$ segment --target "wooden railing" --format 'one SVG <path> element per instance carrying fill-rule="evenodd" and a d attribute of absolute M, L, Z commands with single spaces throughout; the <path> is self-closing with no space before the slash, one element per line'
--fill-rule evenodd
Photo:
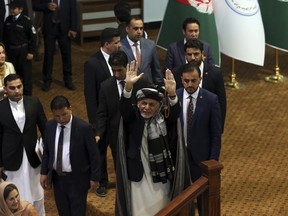
<path fill-rule="evenodd" d="M 187 216 L 191 210 L 191 204 L 193 204 L 193 200 L 201 194 L 203 195 L 202 214 L 204 216 L 220 216 L 220 196 L 221 178 L 220 174 L 222 169 L 223 169 L 223 165 L 217 161 L 213 160 L 208 160 L 210 161 L 205 161 L 200 164 L 203 174 L 200 178 L 185 190 L 174 199 L 165 207 L 154 216 L 170 216 L 178 214 L 182 216 Z"/>

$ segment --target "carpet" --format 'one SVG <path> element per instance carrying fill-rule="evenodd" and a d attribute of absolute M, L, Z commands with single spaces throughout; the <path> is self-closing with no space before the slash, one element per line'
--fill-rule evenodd
<path fill-rule="evenodd" d="M 221 215 L 226 216 L 283 216 L 288 215 L 288 167 L 288 162 L 287 158 L 288 152 L 288 82 L 276 84 L 265 82 L 264 77 L 274 74 L 275 58 L 273 49 L 267 46 L 266 48 L 265 65 L 262 67 L 239 61 L 235 62 L 236 79 L 243 87 L 239 90 L 227 88 L 227 112 L 225 130 L 222 139 L 222 147 L 220 161 L 224 166 L 222 173 L 221 200 Z M 50 92 L 44 92 L 40 91 L 41 81 L 41 72 L 42 62 L 35 62 L 33 67 L 34 95 L 38 96 L 43 104 L 48 118 L 52 117 L 49 107 L 50 100 L 57 94 L 67 95 L 72 105 L 73 114 L 82 118 L 87 119 L 83 88 L 83 64 L 91 55 L 97 51 L 99 46 L 98 39 L 95 41 L 86 41 L 82 47 L 77 44 L 73 44 L 73 78 L 77 87 L 77 91 L 70 91 L 65 88 L 62 81 L 62 66 L 59 52 L 55 56 L 53 80 Z M 114 215 L 115 197 L 115 188 L 111 187 L 108 191 L 107 197 L 101 198 L 97 197 L 94 192 L 90 192 L 88 198 L 88 210 L 87 215 L 105 215 L 110 216 Z M 57 215 L 52 191 L 45 191 L 45 201 L 47 216 Z M 224 81 L 229 81 L 231 73 L 231 58 L 221 54 Z M 279 52 L 279 64 L 282 74 L 287 76 L 287 65 L 288 53 Z M 115 176 L 110 153 L 108 158 L 109 170 L 109 181 L 115 184 Z M 149 38 L 156 39 L 158 30 L 147 30 Z M 165 58 L 165 51 L 157 49 L 162 66 Z"/>

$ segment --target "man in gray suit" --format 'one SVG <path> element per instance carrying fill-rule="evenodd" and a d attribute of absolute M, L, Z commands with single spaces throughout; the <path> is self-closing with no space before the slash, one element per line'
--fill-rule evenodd
<path fill-rule="evenodd" d="M 121 49 L 127 54 L 129 63 L 134 60 L 136 60 L 138 64 L 138 74 L 143 73 L 148 75 L 153 83 L 159 85 L 163 85 L 163 78 L 159 61 L 154 41 L 148 39 L 142 38 L 143 32 L 143 22 L 141 18 L 135 17 L 131 17 L 131 18 L 126 28 L 127 33 L 127 37 L 121 40 Z"/>

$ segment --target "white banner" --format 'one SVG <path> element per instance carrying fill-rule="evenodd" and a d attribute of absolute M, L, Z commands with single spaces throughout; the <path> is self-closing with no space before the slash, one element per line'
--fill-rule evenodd
<path fill-rule="evenodd" d="M 220 51 L 226 55 L 236 59 L 258 65 L 263 66 L 264 62 L 265 52 L 265 37 L 263 25 L 259 5 L 257 0 L 213 0 L 214 12 L 218 35 L 220 47 Z"/>

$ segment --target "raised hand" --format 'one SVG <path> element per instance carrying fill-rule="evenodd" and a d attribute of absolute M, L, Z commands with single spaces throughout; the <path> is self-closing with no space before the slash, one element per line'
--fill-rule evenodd
<path fill-rule="evenodd" d="M 138 65 L 134 60 L 129 63 L 131 64 L 127 64 L 126 72 L 126 76 L 125 80 L 126 82 L 125 86 L 125 90 L 129 92 L 130 91 L 131 91 L 135 83 L 142 77 L 144 73 L 137 75 L 137 71 Z"/>
<path fill-rule="evenodd" d="M 175 96 L 176 94 L 176 82 L 174 78 L 174 76 L 170 69 L 167 69 L 165 72 L 165 79 L 164 77 L 165 88 L 169 96 Z"/>

